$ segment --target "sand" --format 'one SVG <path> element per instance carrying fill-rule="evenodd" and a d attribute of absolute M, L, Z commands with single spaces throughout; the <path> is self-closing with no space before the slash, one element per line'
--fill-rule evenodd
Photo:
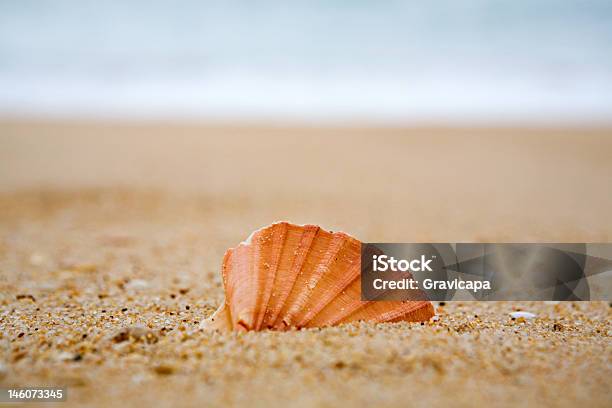
<path fill-rule="evenodd" d="M 449 302 L 436 308 L 440 319 L 422 324 L 363 324 L 286 333 L 227 334 L 203 332 L 199 325 L 219 304 L 223 295 L 218 269 L 225 249 L 240 242 L 254 229 L 282 218 L 296 223 L 315 222 L 329 229 L 346 231 L 365 241 L 513 241 L 610 242 L 612 237 L 612 195 L 608 186 L 612 168 L 612 132 L 605 129 L 377 129 L 202 126 L 198 125 L 2 122 L 0 128 L 0 386 L 67 385 L 69 398 L 62 406 L 154 405 L 159 406 L 247 405 L 251 406 L 432 405 L 610 406 L 612 381 L 611 308 L 607 302 Z M 509 313 L 519 310 L 535 313 L 535 319 L 512 319 Z"/>

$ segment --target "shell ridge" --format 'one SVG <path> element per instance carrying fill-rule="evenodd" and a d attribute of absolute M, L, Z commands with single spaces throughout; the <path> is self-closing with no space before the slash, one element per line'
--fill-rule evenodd
<path fill-rule="evenodd" d="M 398 308 L 389 311 L 385 313 L 380 314 L 378 318 L 374 321 L 379 322 L 386 322 L 402 316 L 422 307 L 424 305 L 410 305 L 406 308 L 404 307 L 405 303 L 402 303 Z"/>
<path fill-rule="evenodd" d="M 299 233 L 296 233 L 296 226 L 287 223 L 287 229 L 283 243 L 279 255 L 279 262 L 272 286 L 269 301 L 264 316 L 262 325 L 266 328 L 271 328 L 283 305 L 285 292 L 286 282 L 291 284 L 292 276 L 291 278 L 294 261 L 293 257 L 288 265 L 285 260 L 290 256 L 295 257 L 305 236 L 311 231 L 313 226 L 309 226 L 302 228 L 298 228 Z"/>
<path fill-rule="evenodd" d="M 297 298 L 283 319 L 283 322 L 288 326 L 294 325 L 293 319 L 307 304 L 313 291 L 321 280 L 322 276 L 329 271 L 332 265 L 338 260 L 337 256 L 345 245 L 349 242 L 345 234 L 337 233 L 332 236 L 330 248 L 326 253 L 319 265 L 314 269 L 312 277 L 306 282 L 306 286 L 302 288 L 298 288 L 299 293 Z"/>
<path fill-rule="evenodd" d="M 301 326 L 305 326 L 314 318 L 329 304 L 333 301 L 335 297 L 345 289 L 354 281 L 360 278 L 359 271 L 360 273 L 360 265 L 356 263 L 346 275 L 345 279 L 341 281 L 334 291 L 329 291 L 325 294 L 322 302 L 317 303 L 316 307 L 311 308 L 298 323 Z"/>
<path fill-rule="evenodd" d="M 278 306 L 274 301 L 274 298 L 276 294 L 276 289 L 280 282 L 280 276 L 279 272 L 280 264 L 282 258 L 289 245 L 288 240 L 290 232 L 288 227 L 279 252 L 279 259 L 277 264 L 274 278 L 270 294 L 270 298 L 268 298 L 268 302 L 264 311 L 262 325 L 267 328 L 270 328 L 269 323 L 271 319 L 275 315 L 275 311 Z"/>
<path fill-rule="evenodd" d="M 336 325 L 341 320 L 367 305 L 370 301 L 361 301 L 361 260 L 362 250 L 369 252 L 379 253 L 381 251 L 377 248 L 372 246 L 367 246 L 363 248 L 361 242 L 355 240 L 359 245 L 358 264 L 360 269 L 352 271 L 356 274 L 355 279 L 350 279 L 347 285 L 342 288 L 329 303 L 319 310 L 317 314 L 311 318 L 306 325 L 309 327 Z M 371 268 L 371 264 L 367 264 L 365 268 Z"/>
<path fill-rule="evenodd" d="M 371 302 L 338 322 L 339 323 L 347 323 L 352 321 L 365 320 L 371 321 L 377 323 L 388 322 L 400 319 L 404 316 L 409 316 L 420 309 L 425 308 L 432 303 L 428 301 L 391 301 L 389 302 Z M 434 314 L 430 314 L 425 320 L 427 320 Z"/>
<path fill-rule="evenodd" d="M 278 271 L 281 256 L 286 242 L 288 223 L 284 222 L 273 224 L 273 233 L 272 244 L 273 250 L 271 255 L 272 267 L 269 268 L 268 273 L 264 280 L 265 285 L 262 291 L 260 301 L 261 307 L 256 320 L 255 327 L 256 331 L 260 329 L 267 311 L 268 306 Z M 279 229 L 278 234 L 276 233 L 275 229 Z"/>
<path fill-rule="evenodd" d="M 246 244 L 241 243 L 234 251 L 232 258 L 232 275 L 243 275 L 241 276 L 234 276 L 229 281 L 234 283 L 235 286 L 232 298 L 231 308 L 232 322 L 235 329 L 242 329 L 244 330 L 252 328 L 257 298 L 258 285 L 257 285 L 253 262 L 253 251 L 251 246 Z"/>
<path fill-rule="evenodd" d="M 224 304 L 228 307 L 226 307 L 231 317 L 232 302 L 231 301 L 234 292 L 233 283 L 230 279 L 230 272 L 232 264 L 232 260 L 234 249 L 230 247 L 226 252 L 223 259 L 222 270 L 222 279 L 225 292 L 226 296 L 225 295 Z M 230 327 L 234 326 L 232 325 L 233 321 L 230 316 Z"/>
<path fill-rule="evenodd" d="M 289 274 L 292 280 L 290 288 L 285 292 L 281 293 L 281 297 L 274 313 L 271 317 L 269 326 L 278 328 L 280 315 L 285 306 L 285 303 L 293 289 L 299 273 L 302 271 L 308 254 L 312 247 L 314 241 L 321 230 L 319 226 L 306 226 L 311 227 L 303 230 L 300 238 L 300 242 L 296 250 L 297 254 L 294 258 L 290 269 L 291 273 Z"/>
<path fill-rule="evenodd" d="M 253 273 L 253 281 L 255 285 L 255 301 L 253 311 L 252 329 L 257 329 L 256 325 L 263 294 L 266 271 L 264 269 L 266 257 L 265 248 L 266 233 L 271 227 L 266 228 L 262 228 L 248 238 L 248 245 L 253 248 L 252 251 L 252 260 L 250 264 L 252 269 L 249 273 Z M 246 324 L 242 326 L 248 331 L 251 327 Z"/>

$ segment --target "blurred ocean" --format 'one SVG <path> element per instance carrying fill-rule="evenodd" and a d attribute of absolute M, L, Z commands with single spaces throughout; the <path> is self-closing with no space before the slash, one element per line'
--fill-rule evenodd
<path fill-rule="evenodd" d="M 170 1 L 0 0 L 0 116 L 188 119 L 270 121 L 406 123 L 410 122 L 544 122 L 608 123 L 612 121 L 612 1 L 516 1 L 453 0 L 423 1 Z"/>

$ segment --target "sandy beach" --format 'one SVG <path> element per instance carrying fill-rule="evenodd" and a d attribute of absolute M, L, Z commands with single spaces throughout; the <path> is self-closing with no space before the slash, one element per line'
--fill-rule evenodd
<path fill-rule="evenodd" d="M 0 386 L 67 386 L 69 398 L 62 406 L 143 406 L 154 403 L 158 406 L 340 406 L 428 406 L 435 404 L 454 406 L 610 406 L 612 379 L 611 309 L 607 302 L 450 302 L 436 306 L 439 320 L 420 324 L 357 324 L 317 330 L 231 334 L 202 332 L 199 324 L 220 304 L 223 294 L 219 270 L 224 251 L 247 237 L 252 230 L 278 220 L 319 224 L 328 229 L 345 231 L 366 242 L 612 242 L 612 194 L 609 187 L 612 170 L 612 129 L 496 128 L 383 128 L 234 126 L 160 123 L 0 121 Z M 513 320 L 509 314 L 517 309 L 537 314 L 535 319 Z"/>

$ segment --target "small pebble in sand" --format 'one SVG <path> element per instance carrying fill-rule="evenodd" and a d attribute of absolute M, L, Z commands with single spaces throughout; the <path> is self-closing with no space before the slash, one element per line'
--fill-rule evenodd
<path fill-rule="evenodd" d="M 30 294 L 18 294 L 17 296 L 16 294 L 16 299 L 19 300 L 29 299 L 30 300 L 33 302 L 36 302 L 36 300 L 34 296 Z"/>
<path fill-rule="evenodd" d="M 134 280 L 130 280 L 126 285 L 125 283 L 125 288 L 129 290 L 143 290 L 148 288 L 150 284 L 146 281 L 141 279 L 132 279 Z"/>
<path fill-rule="evenodd" d="M 173 374 L 176 370 L 175 367 L 167 364 L 160 364 L 162 365 L 158 365 L 153 368 L 154 372 L 160 375 L 169 375 Z"/>
<path fill-rule="evenodd" d="M 30 255 L 29 261 L 32 266 L 39 266 L 43 265 L 46 261 L 46 257 L 43 254 L 39 253 L 34 253 Z"/>
<path fill-rule="evenodd" d="M 76 354 L 65 351 L 60 353 L 57 356 L 57 360 L 60 361 L 72 361 L 75 359 L 75 355 Z"/>
<path fill-rule="evenodd" d="M 510 316 L 514 319 L 522 318 L 525 319 L 531 319 L 536 317 L 536 315 L 532 313 L 528 312 L 521 311 L 518 311 L 510 313 Z"/>
<path fill-rule="evenodd" d="M 127 327 L 122 329 L 114 335 L 112 339 L 116 343 L 120 343 L 126 341 L 132 341 L 139 342 L 141 341 L 148 344 L 152 344 L 157 343 L 158 337 L 155 333 L 143 327 L 137 326 Z"/>

